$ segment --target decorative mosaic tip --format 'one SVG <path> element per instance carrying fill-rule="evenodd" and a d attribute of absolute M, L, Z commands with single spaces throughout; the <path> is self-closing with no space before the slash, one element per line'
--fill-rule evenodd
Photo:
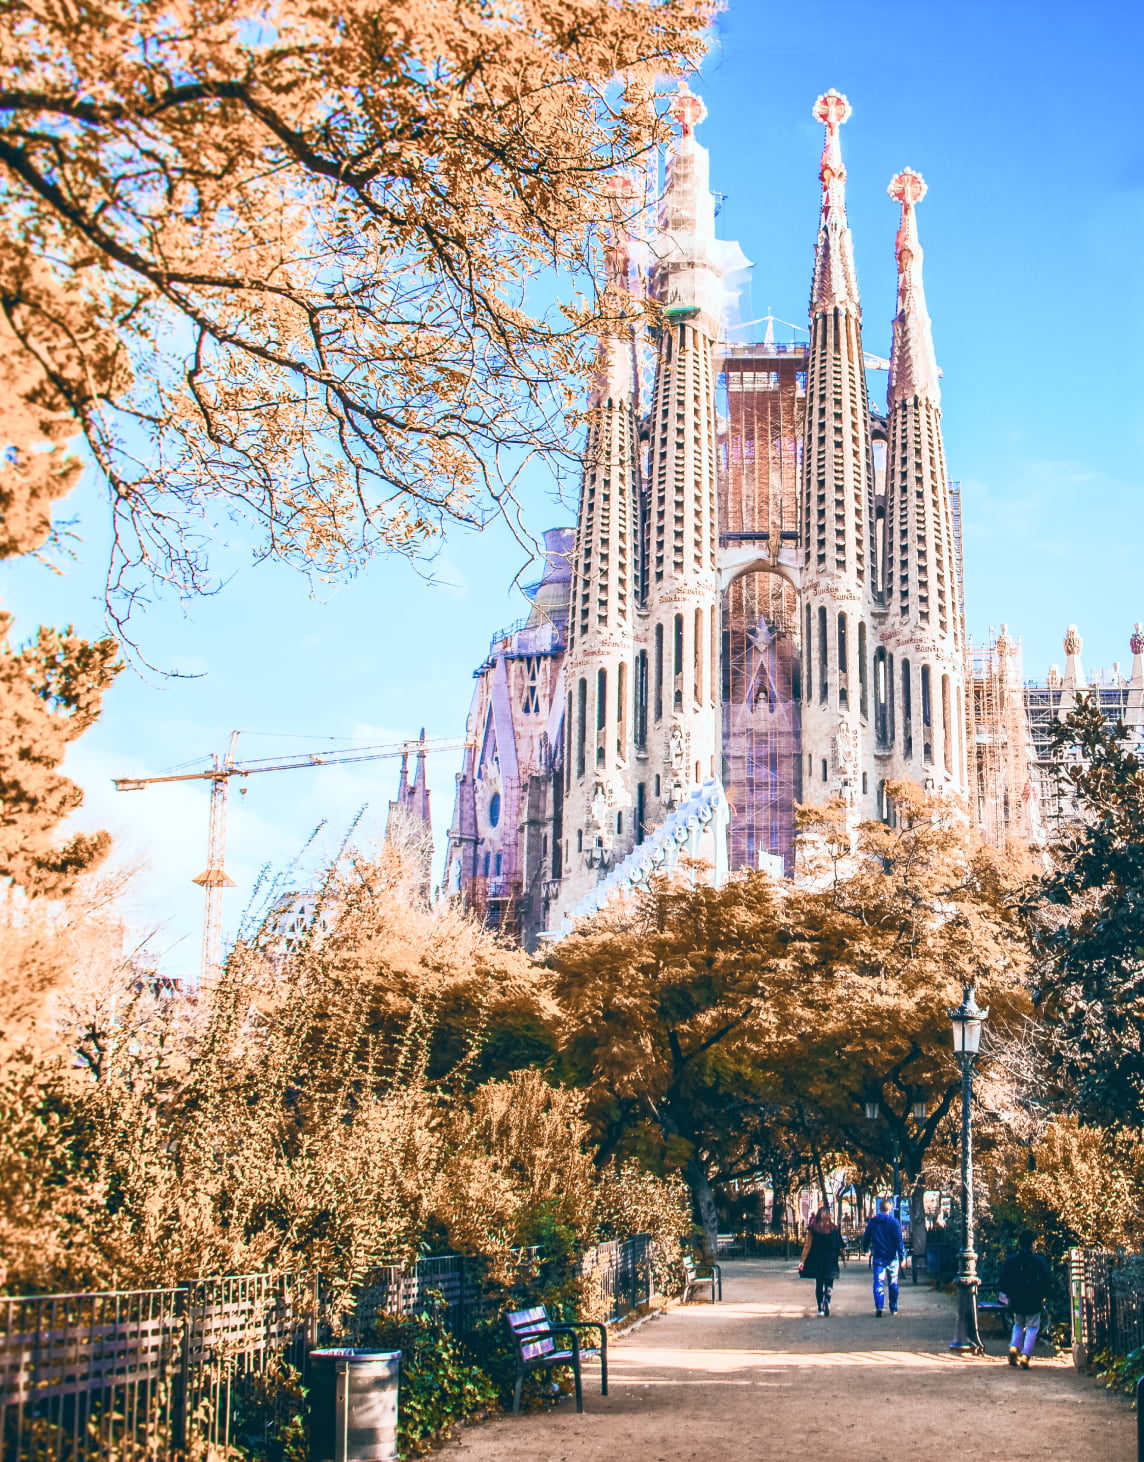
<path fill-rule="evenodd" d="M 907 167 L 895 175 L 889 184 L 888 191 L 890 197 L 903 206 L 914 206 L 924 198 L 928 190 L 927 186 L 921 174 Z"/>
<path fill-rule="evenodd" d="M 691 92 L 687 82 L 681 79 L 676 95 L 668 109 L 670 115 L 677 121 L 682 137 L 690 135 L 698 125 L 704 121 L 707 115 L 707 110 L 701 98 Z"/>
<path fill-rule="evenodd" d="M 1083 643 L 1076 624 L 1070 624 L 1068 628 L 1063 643 L 1063 647 L 1067 656 L 1075 656 L 1081 653 Z"/>
<path fill-rule="evenodd" d="M 1137 655 L 1144 654 L 1144 625 L 1138 623 L 1134 625 L 1134 631 L 1130 638 L 1130 649 L 1133 655 Z"/>
<path fill-rule="evenodd" d="M 852 108 L 847 98 L 836 90 L 833 89 L 819 96 L 814 105 L 813 116 L 832 132 L 852 115 Z"/>

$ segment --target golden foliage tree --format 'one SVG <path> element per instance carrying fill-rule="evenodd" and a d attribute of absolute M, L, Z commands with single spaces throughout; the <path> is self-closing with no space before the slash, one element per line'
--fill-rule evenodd
<path fill-rule="evenodd" d="M 7 637 L 13 618 L 0 610 L 0 875 L 32 895 L 57 896 L 68 891 L 78 876 L 98 863 L 108 852 L 109 839 L 106 833 L 76 834 L 61 845 L 52 841 L 57 824 L 82 803 L 82 791 L 58 771 L 69 744 L 97 719 L 103 694 L 118 671 L 116 642 L 108 639 L 93 643 L 80 640 L 69 627 L 62 631 L 41 627 L 33 643 L 14 648 Z"/>
<path fill-rule="evenodd" d="M 118 570 L 140 563 L 187 584 L 200 581 L 202 532 L 228 512 L 255 526 L 258 551 L 328 572 L 356 562 L 376 544 L 413 550 L 449 516 L 474 521 L 504 488 L 504 454 L 560 444 L 553 416 L 569 373 L 586 363 L 591 301 L 544 310 L 552 277 L 575 278 L 594 268 L 609 174 L 641 160 L 665 129 L 654 88 L 700 58 L 709 0 L 350 0 L 339 6 L 194 0 L 174 10 L 158 1 L 39 7 L 11 0 L 0 77 L 0 161 L 5 217 L 0 283 L 0 365 L 16 389 L 0 439 L 11 446 L 0 480 L 12 538 L 26 549 L 44 534 L 46 500 L 72 480 L 56 454 L 28 452 L 29 433 L 58 446 L 61 418 L 74 420 L 111 490 Z"/>
<path fill-rule="evenodd" d="M 588 1090 L 590 1114 L 606 1152 L 640 1152 L 684 1176 L 710 1243 L 717 1229 L 716 1191 L 722 1183 L 763 1170 L 781 1128 L 812 1158 L 844 1153 L 869 1160 L 876 1169 L 889 1161 L 896 1139 L 905 1174 L 915 1176 L 958 1088 L 946 1011 L 971 979 L 1000 1020 L 1026 1010 L 1024 947 L 1015 908 L 1023 871 L 977 843 L 956 806 L 903 783 L 892 785 L 896 824 L 865 823 L 852 840 L 841 806 L 807 810 L 802 819 L 809 879 L 791 888 L 751 870 L 718 889 L 682 884 L 656 886 L 624 914 L 600 916 L 557 945 L 550 957 L 562 1019 L 562 1049 L 568 1072 Z M 875 1128 L 861 1121 L 864 1101 L 879 1101 L 882 1117 Z M 912 1104 L 925 1098 L 929 1112 L 920 1126 L 912 1117 Z"/>

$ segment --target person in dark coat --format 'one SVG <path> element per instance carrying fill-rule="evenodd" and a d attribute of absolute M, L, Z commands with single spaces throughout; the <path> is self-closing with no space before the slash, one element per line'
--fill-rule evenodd
<path fill-rule="evenodd" d="M 801 1275 L 814 1277 L 816 1284 L 816 1297 L 819 1316 L 829 1316 L 833 1284 L 837 1281 L 843 1242 L 839 1228 L 833 1221 L 829 1206 L 823 1203 L 810 1221 L 799 1268 Z"/>
<path fill-rule="evenodd" d="M 1007 1257 L 1002 1268 L 999 1281 L 999 1299 L 1010 1307 L 1013 1314 L 1013 1327 L 1008 1356 L 1009 1365 L 1028 1369 L 1043 1317 L 1043 1306 L 1051 1285 L 1051 1273 L 1046 1260 L 1034 1251 L 1035 1236 L 1032 1230 L 1025 1230 L 1019 1236 L 1019 1249 Z"/>

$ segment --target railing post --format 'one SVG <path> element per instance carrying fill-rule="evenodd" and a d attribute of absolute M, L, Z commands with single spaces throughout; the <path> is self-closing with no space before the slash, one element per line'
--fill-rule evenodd
<path fill-rule="evenodd" d="M 1084 1249 L 1074 1248 L 1069 1251 L 1070 1326 L 1073 1361 L 1076 1369 L 1084 1369 L 1087 1364 L 1087 1355 L 1084 1318 Z"/>

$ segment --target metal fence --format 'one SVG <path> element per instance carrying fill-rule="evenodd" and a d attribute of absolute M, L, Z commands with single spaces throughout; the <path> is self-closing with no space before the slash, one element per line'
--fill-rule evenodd
<path fill-rule="evenodd" d="M 434 1312 L 454 1335 L 462 1336 L 493 1315 L 502 1296 L 484 1284 L 480 1260 L 451 1254 L 378 1270 L 350 1297 L 325 1294 L 317 1276 L 230 1275 L 163 1290 L 0 1298 L 0 1462 L 165 1462 L 188 1455 L 233 1455 L 232 1448 L 267 1455 L 273 1438 L 301 1407 L 300 1385 L 308 1349 L 331 1333 L 362 1337 L 384 1316 Z M 579 1273 L 594 1276 L 608 1302 L 608 1319 L 616 1319 L 648 1300 L 655 1286 L 652 1241 L 642 1235 L 628 1242 L 604 1244 L 581 1258 Z M 526 1284 L 543 1260 L 539 1250 L 519 1254 L 521 1283 Z"/>
<path fill-rule="evenodd" d="M 579 1273 L 581 1277 L 595 1282 L 600 1288 L 606 1304 L 606 1319 L 611 1323 L 650 1301 L 656 1291 L 653 1240 L 647 1235 L 639 1235 L 625 1241 L 613 1241 L 602 1244 L 584 1254 L 579 1261 Z"/>
<path fill-rule="evenodd" d="M 1083 1367 L 1094 1354 L 1104 1351 L 1124 1356 L 1144 1345 L 1144 1256 L 1119 1254 L 1098 1250 L 1074 1249 L 1069 1254 L 1070 1310 L 1074 1361 Z"/>

